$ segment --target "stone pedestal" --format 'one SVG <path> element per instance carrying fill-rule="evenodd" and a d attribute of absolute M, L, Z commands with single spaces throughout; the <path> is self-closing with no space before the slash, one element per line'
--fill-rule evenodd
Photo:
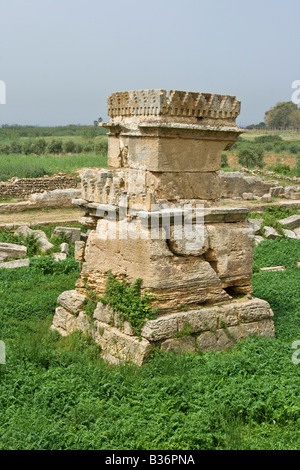
<path fill-rule="evenodd" d="M 158 308 L 157 319 L 145 321 L 140 338 L 136 336 L 129 323 L 114 320 L 118 313 L 99 302 L 92 318 L 86 317 L 83 307 L 75 312 L 71 302 L 58 308 L 52 326 L 63 334 L 79 329 L 86 331 L 101 345 L 103 357 L 114 363 L 127 360 L 141 365 L 155 345 L 165 350 L 188 351 L 225 348 L 251 333 L 274 336 L 273 314 L 268 303 L 251 297 L 252 288 L 251 284 L 254 238 L 251 227 L 246 220 L 247 209 L 217 206 L 222 190 L 218 173 L 221 163 L 221 152 L 233 144 L 242 131 L 234 124 L 240 109 L 240 103 L 235 97 L 200 93 L 157 90 L 129 91 L 108 96 L 108 112 L 112 120 L 103 125 L 109 129 L 108 169 L 89 169 L 82 174 L 82 197 L 73 201 L 85 212 L 81 220 L 91 230 L 85 248 L 78 251 L 82 269 L 75 293 L 71 291 L 71 298 L 85 299 L 87 288 L 100 296 L 104 294 L 108 271 L 133 283 L 138 277 L 143 279 L 142 292 L 150 292 L 156 297 L 151 302 L 153 308 Z"/>

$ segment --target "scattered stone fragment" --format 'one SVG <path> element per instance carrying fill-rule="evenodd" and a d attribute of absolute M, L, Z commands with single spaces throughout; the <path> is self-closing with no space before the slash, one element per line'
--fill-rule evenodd
<path fill-rule="evenodd" d="M 272 202 L 272 198 L 270 194 L 266 194 L 261 197 L 261 202 L 269 203 Z"/>
<path fill-rule="evenodd" d="M 259 234 L 261 227 L 264 221 L 264 219 L 248 219 L 248 222 L 252 225 L 254 234 L 257 235 Z"/>
<path fill-rule="evenodd" d="M 30 262 L 30 259 L 28 258 L 24 258 L 26 259 L 14 260 L 15 261 L 4 262 L 0 263 L 0 269 L 2 268 L 11 269 L 23 267 L 29 266 Z"/>
<path fill-rule="evenodd" d="M 38 237 L 37 240 L 39 247 L 39 248 L 42 253 L 46 253 L 49 249 L 50 251 L 54 246 L 53 244 L 49 242 L 45 237 L 44 239 L 41 235 L 41 237 Z"/>
<path fill-rule="evenodd" d="M 16 235 L 20 235 L 24 238 L 26 238 L 28 236 L 33 234 L 33 230 L 28 226 L 26 225 L 22 225 L 16 230 L 15 230 L 14 234 Z"/>
<path fill-rule="evenodd" d="M 52 256 L 54 259 L 54 260 L 58 262 L 58 261 L 62 261 L 66 259 L 67 258 L 67 254 L 65 253 L 53 253 Z"/>
<path fill-rule="evenodd" d="M 265 226 L 264 229 L 264 233 L 266 238 L 269 239 L 275 239 L 279 237 L 280 237 L 280 235 L 273 227 Z"/>
<path fill-rule="evenodd" d="M 66 238 L 69 243 L 75 243 L 75 241 L 79 241 L 81 238 L 81 229 L 79 228 L 69 227 L 65 227 L 57 226 L 54 230 L 51 238 L 54 236 L 58 236 L 62 233 L 65 234 Z"/>
<path fill-rule="evenodd" d="M 65 309 L 72 313 L 77 314 L 83 309 L 85 303 L 86 297 L 85 295 L 80 294 L 75 290 L 68 290 L 70 291 L 65 291 L 61 294 L 59 296 L 57 300 L 57 303 L 63 307 Z"/>
<path fill-rule="evenodd" d="M 69 244 L 67 243 L 63 243 L 60 245 L 61 253 L 67 254 L 66 255 L 68 256 L 70 252 Z"/>
<path fill-rule="evenodd" d="M 283 219 L 279 220 L 279 223 L 283 225 L 289 225 L 292 229 L 295 228 L 300 227 L 300 215 L 298 215 L 296 214 Z"/>
<path fill-rule="evenodd" d="M 256 246 L 260 244 L 260 243 L 264 241 L 264 238 L 261 236 L 257 235 L 256 237 L 255 235 L 255 244 Z"/>
<path fill-rule="evenodd" d="M 268 267 L 262 268 L 259 270 L 264 271 L 285 271 L 285 267 L 283 266 L 278 266 L 274 267 Z"/>
<path fill-rule="evenodd" d="M 4 260 L 8 258 L 21 258 L 27 255 L 27 249 L 25 246 L 16 244 L 6 243 L 0 243 L 0 257 Z"/>
<path fill-rule="evenodd" d="M 246 200 L 254 200 L 254 196 L 253 193 L 243 193 L 242 196 L 243 199 Z"/>
<path fill-rule="evenodd" d="M 291 230 L 283 229 L 283 231 L 286 237 L 292 239 L 298 239 L 298 238 L 295 232 Z"/>
<path fill-rule="evenodd" d="M 294 229 L 294 233 L 295 233 L 298 239 L 300 239 L 300 227 Z"/>
<path fill-rule="evenodd" d="M 286 192 L 282 186 L 276 186 L 278 187 L 274 187 L 270 188 L 270 196 L 273 197 L 277 197 L 281 195 Z"/>

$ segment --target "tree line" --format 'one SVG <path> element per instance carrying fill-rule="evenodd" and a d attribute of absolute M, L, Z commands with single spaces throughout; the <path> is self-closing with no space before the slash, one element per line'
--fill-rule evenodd
<path fill-rule="evenodd" d="M 270 108 L 265 114 L 264 121 L 258 124 L 254 124 L 247 126 L 247 129 L 258 129 L 281 130 L 293 130 L 300 131 L 300 108 L 298 108 L 296 104 L 291 101 L 288 102 L 278 102 L 275 106 Z"/>

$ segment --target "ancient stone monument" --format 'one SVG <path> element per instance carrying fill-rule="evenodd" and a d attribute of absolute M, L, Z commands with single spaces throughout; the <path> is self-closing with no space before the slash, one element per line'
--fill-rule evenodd
<path fill-rule="evenodd" d="M 82 177 L 82 198 L 72 201 L 85 212 L 80 221 L 90 229 L 86 244 L 78 242 L 76 246 L 76 256 L 82 267 L 75 291 L 67 291 L 60 295 L 52 327 L 64 335 L 78 329 L 88 332 L 101 347 L 103 357 L 112 362 L 131 361 L 141 365 L 155 345 L 164 350 L 187 351 L 221 349 L 231 346 L 239 339 L 253 333 L 274 336 L 273 314 L 268 302 L 251 297 L 252 288 L 251 284 L 254 238 L 253 230 L 246 219 L 247 209 L 217 205 L 222 191 L 218 171 L 221 165 L 221 152 L 233 144 L 242 131 L 234 122 L 240 111 L 240 102 L 234 97 L 213 94 L 158 90 L 142 90 L 114 93 L 108 97 L 108 113 L 111 122 L 102 125 L 109 129 L 108 168 L 86 170 Z M 84 307 L 89 290 L 100 296 L 104 294 L 109 271 L 118 279 L 125 279 L 130 283 L 142 278 L 142 292 L 152 291 L 151 305 L 158 309 L 156 319 L 146 319 L 138 337 L 128 321 L 120 321 L 117 312 L 99 302 L 92 316 L 85 315 Z"/>

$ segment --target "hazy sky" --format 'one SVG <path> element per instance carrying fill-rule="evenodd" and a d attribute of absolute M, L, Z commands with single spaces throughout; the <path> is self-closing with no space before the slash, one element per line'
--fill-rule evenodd
<path fill-rule="evenodd" d="M 264 112 L 279 101 L 291 100 L 293 80 L 300 80 L 300 0 L 292 0 L 103 0 L 0 0 L 0 80 L 5 81 L 7 89 L 6 105 L 0 105 L 0 124 L 9 123 L 44 125 L 61 125 L 73 123 L 90 124 L 100 116 L 106 119 L 106 96 L 115 91 L 162 88 L 236 95 L 242 102 L 242 112 L 238 121 L 241 126 L 263 120 Z"/>

